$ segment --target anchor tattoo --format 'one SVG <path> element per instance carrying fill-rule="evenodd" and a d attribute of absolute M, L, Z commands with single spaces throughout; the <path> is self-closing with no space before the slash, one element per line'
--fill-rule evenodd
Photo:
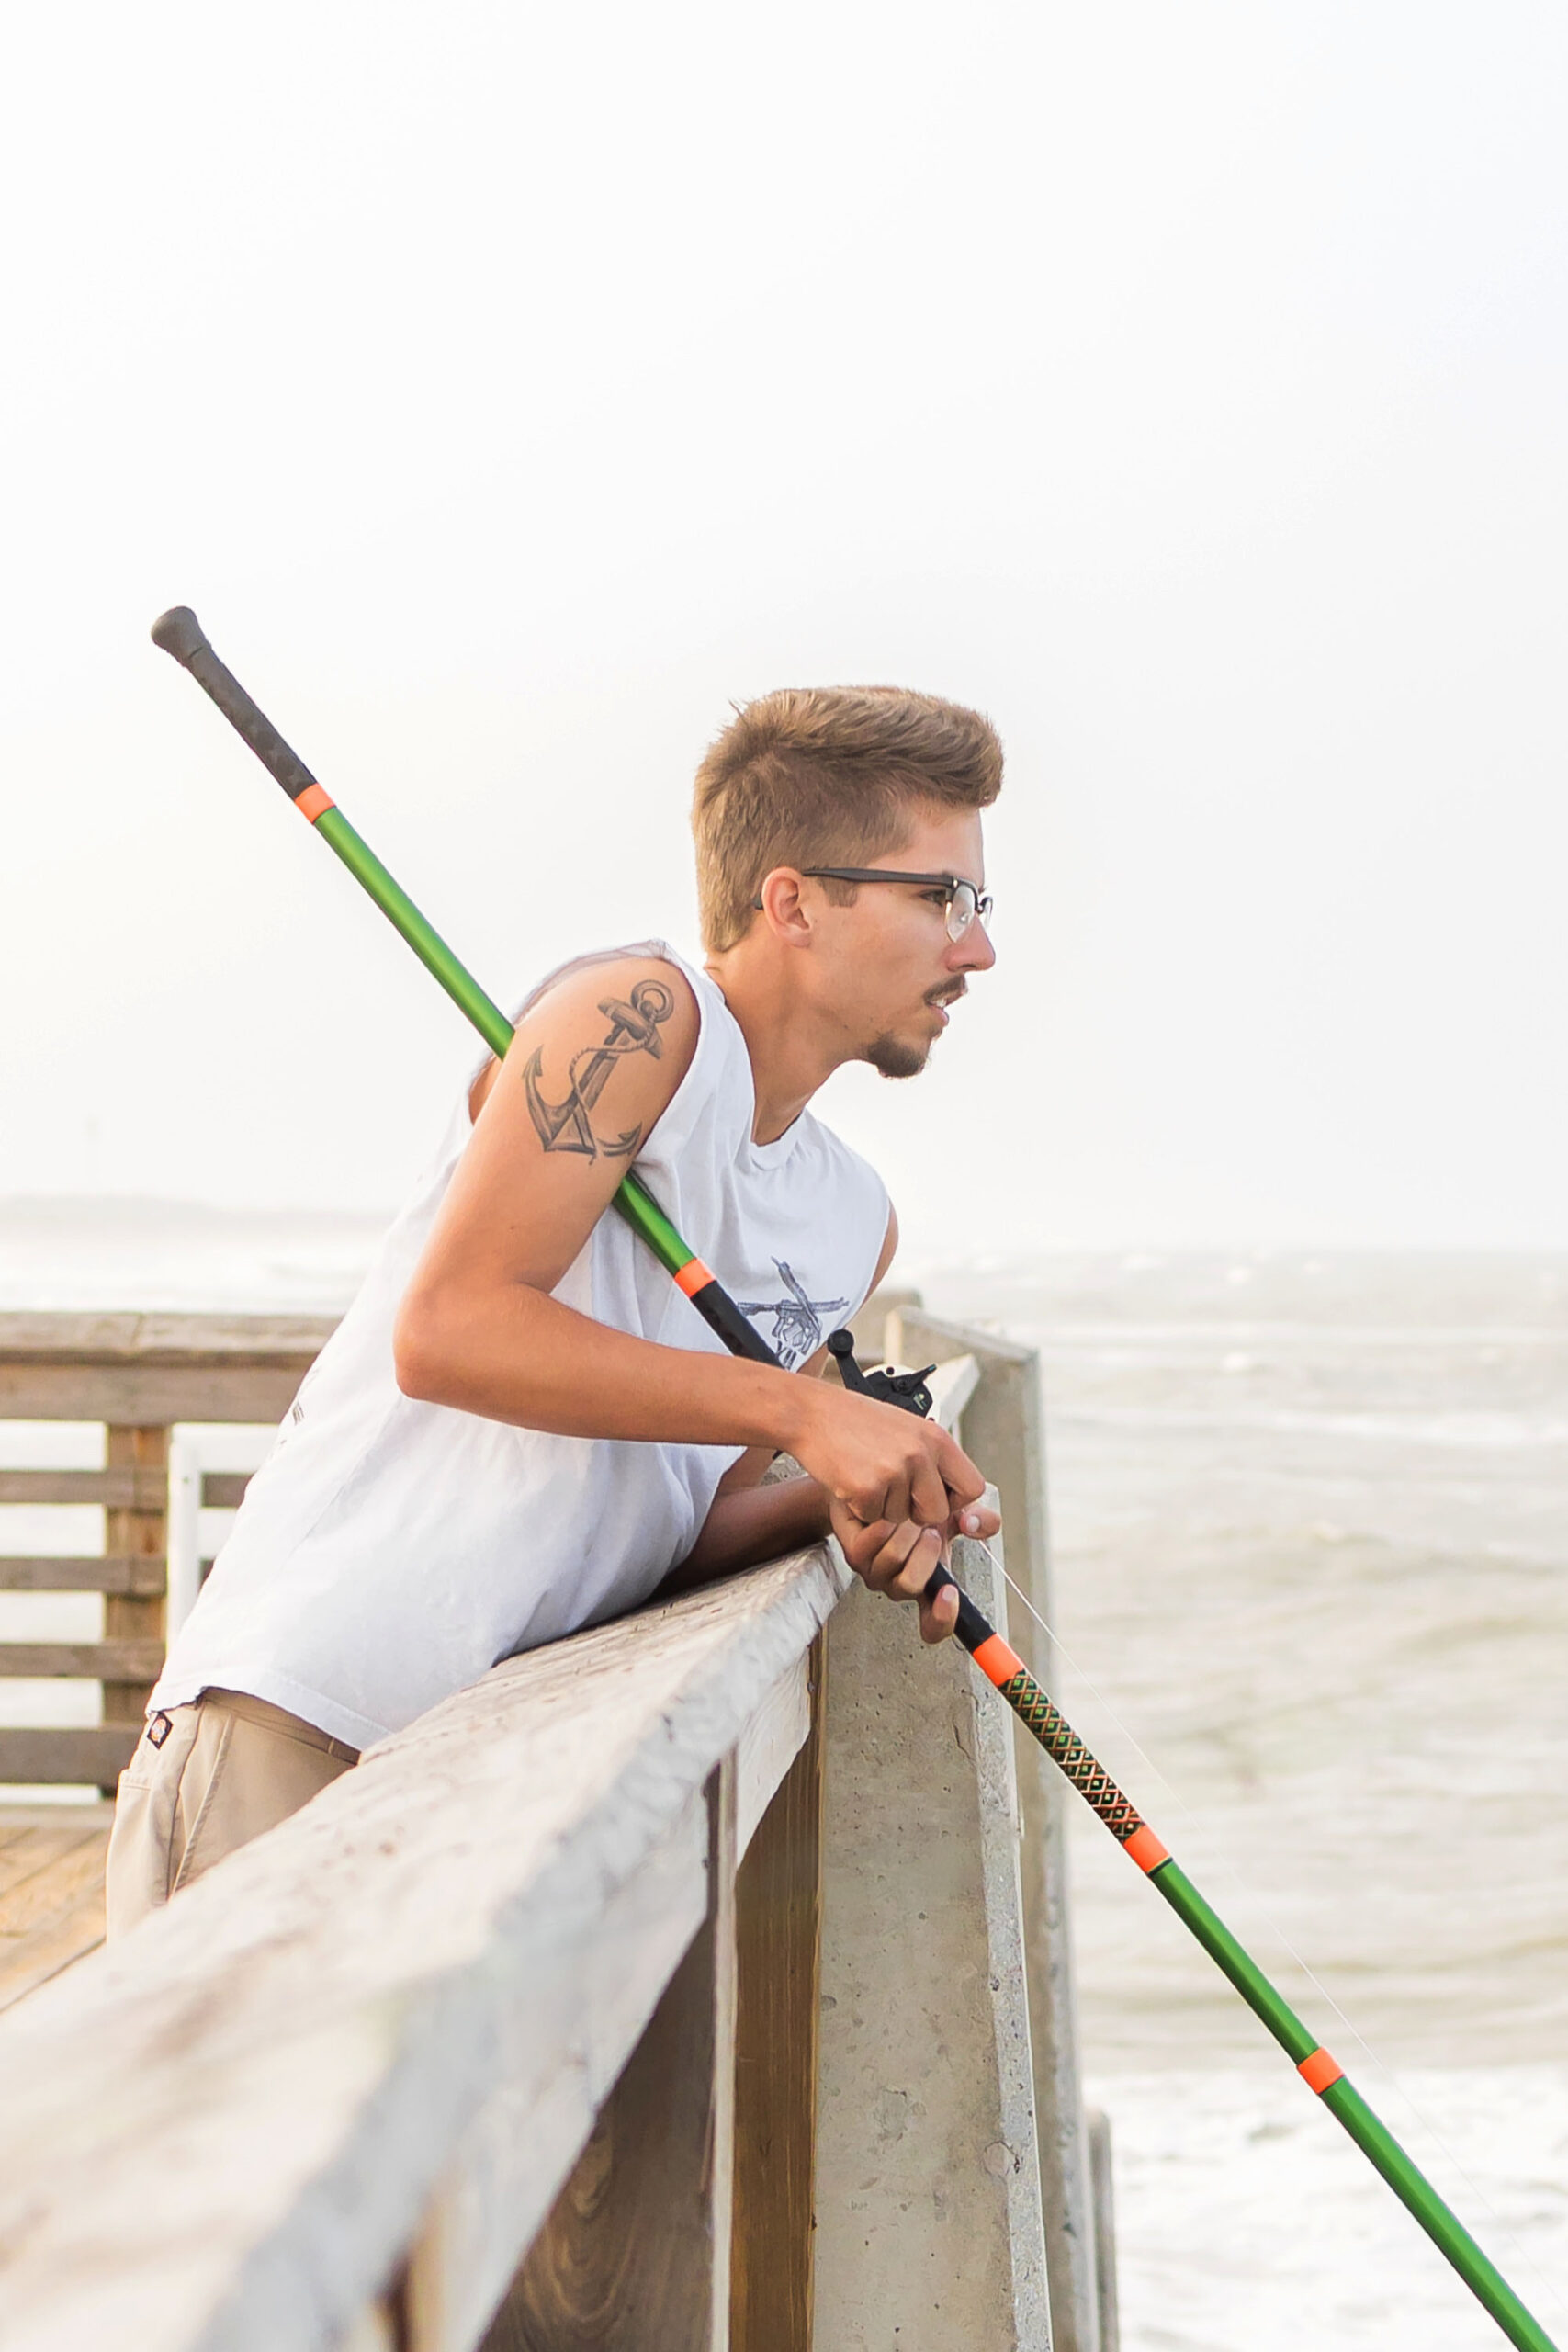
<path fill-rule="evenodd" d="M 569 1065 L 569 1092 L 559 1103 L 547 1102 L 541 1091 L 542 1050 L 536 1050 L 524 1069 L 525 1087 L 530 1114 L 545 1149 L 567 1151 L 588 1157 L 631 1157 L 642 1138 L 640 1123 L 615 1137 L 600 1137 L 593 1132 L 591 1114 L 618 1058 L 639 1050 L 659 1058 L 662 1050 L 658 1030 L 674 1010 L 674 995 L 660 981 L 644 978 L 632 989 L 629 1001 L 613 998 L 601 1001 L 599 1009 L 612 1023 L 609 1035 L 601 1046 L 578 1051 Z"/>

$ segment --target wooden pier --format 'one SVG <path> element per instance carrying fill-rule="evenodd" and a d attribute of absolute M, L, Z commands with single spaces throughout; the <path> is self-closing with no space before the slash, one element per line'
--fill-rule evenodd
<path fill-rule="evenodd" d="M 106 1802 L 85 1807 L 6 1805 L 0 1792 L 0 2010 L 7 2007 L 98 1947 L 104 1937 L 104 1864 L 113 1808 Z"/>
<path fill-rule="evenodd" d="M 825 1545 L 506 1663 L 376 1750 L 292 1820 L 222 1863 L 111 1951 L 98 1951 L 108 1805 L 37 1803 L 46 1787 L 113 1788 L 161 1658 L 166 1615 L 195 1594 L 209 1511 L 234 1504 L 259 1438 L 281 1415 L 331 1324 L 275 1318 L 0 1317 L 0 1419 L 101 1422 L 101 1469 L 0 1471 L 0 1502 L 102 1508 L 103 1552 L 0 1556 L 0 1589 L 103 1594 L 101 1640 L 0 1644 L 0 1678 L 103 1686 L 101 1723 L 1 1724 L 0 1934 L 0 2337 L 11 2352 L 157 2342 L 162 2351 L 710 2352 L 1115 2352 L 1107 2146 L 1080 2103 L 1057 1799 L 1041 1759 L 954 1645 L 922 1651 L 909 1613 L 870 1599 Z M 1011 1571 L 1043 1607 L 1045 1555 L 1034 1362 L 987 1335 L 931 1322 L 908 1296 L 861 1338 L 904 1360 L 939 1358 L 938 1411 L 998 1478 Z M 961 1546 L 957 1572 L 1004 1625 L 1007 1596 L 981 1552 Z"/>

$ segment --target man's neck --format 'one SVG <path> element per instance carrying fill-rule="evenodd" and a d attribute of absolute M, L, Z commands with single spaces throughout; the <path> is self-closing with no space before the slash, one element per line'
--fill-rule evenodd
<path fill-rule="evenodd" d="M 763 1144 L 776 1140 L 792 1125 L 829 1075 L 850 1056 L 841 1038 L 829 1039 L 807 1008 L 792 1001 L 790 992 L 779 986 L 779 975 L 732 953 L 707 957 L 705 967 L 721 990 L 744 1038 L 751 1067 L 755 1103 L 752 1140 Z"/>

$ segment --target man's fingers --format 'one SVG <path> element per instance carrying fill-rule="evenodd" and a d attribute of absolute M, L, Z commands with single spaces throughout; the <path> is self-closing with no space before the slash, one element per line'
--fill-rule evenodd
<path fill-rule="evenodd" d="M 909 1506 L 909 1482 L 907 1475 L 896 1475 L 889 1477 L 884 1487 L 873 1492 L 868 1490 L 848 1498 L 848 1507 L 866 1524 L 885 1523 L 895 1526 L 901 1524 L 911 1516 Z"/>
<path fill-rule="evenodd" d="M 983 1476 L 947 1432 L 934 1430 L 932 1451 L 919 1461 L 911 1480 L 910 1514 L 925 1526 L 946 1525 L 956 1511 L 978 1506 L 987 1487 Z"/>
<path fill-rule="evenodd" d="M 915 1600 L 920 1597 L 941 1554 L 941 1542 L 937 1531 L 928 1529 L 914 1531 L 914 1541 L 905 1552 L 900 1565 L 886 1587 L 890 1594 L 901 1600 Z"/>
<path fill-rule="evenodd" d="M 895 1527 L 883 1521 L 871 1525 L 841 1524 L 837 1528 L 847 1562 L 871 1590 L 900 1600 L 916 1599 L 921 1591 L 941 1555 L 942 1531 L 923 1528 L 908 1520 Z"/>
<path fill-rule="evenodd" d="M 921 1641 L 929 1645 L 935 1645 L 952 1636 L 956 1625 L 959 1607 L 959 1592 L 956 1584 L 949 1584 L 942 1587 L 932 1600 L 920 1599 L 919 1625 Z"/>
<path fill-rule="evenodd" d="M 951 1516 L 953 1501 L 936 1465 L 927 1457 L 919 1463 L 910 1482 L 911 1488 L 908 1516 L 926 1527 L 944 1527 Z"/>
<path fill-rule="evenodd" d="M 977 1504 L 984 1494 L 987 1483 L 982 1474 L 953 1438 L 946 1432 L 939 1431 L 938 1467 L 952 1499 L 949 1509 Z"/>
<path fill-rule="evenodd" d="M 888 1532 L 883 1543 L 869 1550 L 866 1558 L 857 1570 L 870 1589 L 878 1592 L 886 1591 L 902 1567 L 918 1531 L 907 1527 Z"/>
<path fill-rule="evenodd" d="M 882 1518 L 866 1526 L 852 1522 L 840 1531 L 840 1544 L 850 1566 L 859 1575 L 869 1566 L 894 1532 L 893 1523 Z"/>
<path fill-rule="evenodd" d="M 951 1531 L 953 1534 L 981 1540 L 985 1540 L 998 1533 L 1001 1526 L 1000 1514 L 994 1510 L 982 1505 L 973 1505 L 955 1513 Z"/>

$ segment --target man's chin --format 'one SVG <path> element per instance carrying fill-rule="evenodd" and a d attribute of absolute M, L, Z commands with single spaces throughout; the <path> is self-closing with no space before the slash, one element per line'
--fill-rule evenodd
<path fill-rule="evenodd" d="M 861 1057 L 886 1079 L 908 1079 L 920 1074 L 928 1064 L 932 1040 L 914 1041 L 884 1032 L 865 1048 Z"/>

